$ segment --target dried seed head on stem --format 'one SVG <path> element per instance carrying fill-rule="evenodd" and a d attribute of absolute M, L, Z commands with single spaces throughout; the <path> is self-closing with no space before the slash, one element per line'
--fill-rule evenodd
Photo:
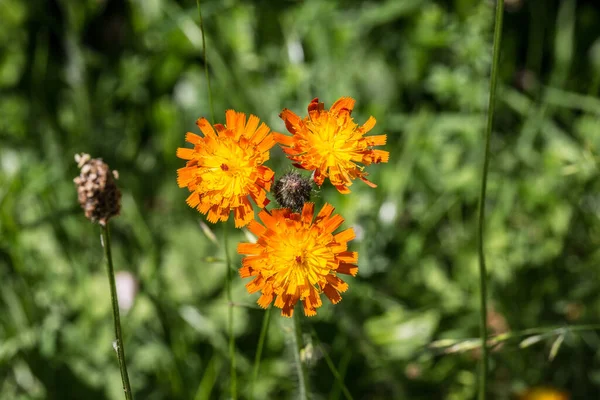
<path fill-rule="evenodd" d="M 116 185 L 115 180 L 118 179 L 118 172 L 110 170 L 107 164 L 98 158 L 91 158 L 90 154 L 82 153 L 74 156 L 80 170 L 80 175 L 73 180 L 77 186 L 78 199 L 81 206 L 85 213 L 86 218 L 105 226 L 108 221 L 111 217 L 119 215 L 120 209 L 121 192 Z"/>

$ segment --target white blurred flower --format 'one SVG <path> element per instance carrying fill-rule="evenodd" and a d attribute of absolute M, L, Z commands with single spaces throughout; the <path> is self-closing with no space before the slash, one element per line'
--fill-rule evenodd
<path fill-rule="evenodd" d="M 133 306 L 138 289 L 138 284 L 137 280 L 134 275 L 127 271 L 120 271 L 115 274 L 115 281 L 118 299 L 119 308 L 122 312 L 127 313 L 131 308 Z"/>
<path fill-rule="evenodd" d="M 365 230 L 362 225 L 358 224 L 353 225 L 353 227 L 355 234 L 355 239 L 353 239 L 357 242 L 359 242 L 363 240 L 365 235 Z"/>
<path fill-rule="evenodd" d="M 287 50 L 289 59 L 292 64 L 301 64 L 304 60 L 304 53 L 302 45 L 300 41 L 296 39 L 297 40 L 292 40 L 288 41 L 287 46 Z"/>
<path fill-rule="evenodd" d="M 378 215 L 380 222 L 387 225 L 393 223 L 396 218 L 397 214 L 397 206 L 395 202 L 391 201 L 385 201 L 380 207 Z"/>

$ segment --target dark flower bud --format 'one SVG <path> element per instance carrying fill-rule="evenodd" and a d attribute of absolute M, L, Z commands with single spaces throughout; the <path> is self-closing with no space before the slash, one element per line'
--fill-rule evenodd
<path fill-rule="evenodd" d="M 285 174 L 275 182 L 273 189 L 274 194 L 277 201 L 281 207 L 288 208 L 295 212 L 299 212 L 303 206 L 310 198 L 312 190 L 312 184 L 310 179 L 304 177 L 298 172 L 293 171 Z"/>
<path fill-rule="evenodd" d="M 77 189 L 79 202 L 87 218 L 104 226 L 111 217 L 119 215 L 120 207 L 121 193 L 116 185 L 115 180 L 119 178 L 117 171 L 110 171 L 109 166 L 100 159 L 92 159 L 89 154 L 82 153 L 74 156 L 80 170 L 80 175 L 74 179 Z"/>

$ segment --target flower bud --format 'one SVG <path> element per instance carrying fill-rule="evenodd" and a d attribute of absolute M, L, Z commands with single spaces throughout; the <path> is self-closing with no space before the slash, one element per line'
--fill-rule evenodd
<path fill-rule="evenodd" d="M 273 190 L 274 194 L 277 201 L 281 207 L 288 208 L 295 212 L 299 212 L 303 206 L 310 198 L 312 190 L 312 184 L 310 179 L 304 177 L 298 172 L 293 171 L 285 174 L 274 183 Z"/>
<path fill-rule="evenodd" d="M 121 194 L 115 182 L 118 177 L 117 171 L 110 171 L 109 166 L 100 159 L 92 159 L 89 154 L 82 153 L 74 156 L 80 170 L 80 175 L 74 179 L 77 189 L 79 202 L 87 218 L 104 226 L 110 218 L 119 214 Z"/>

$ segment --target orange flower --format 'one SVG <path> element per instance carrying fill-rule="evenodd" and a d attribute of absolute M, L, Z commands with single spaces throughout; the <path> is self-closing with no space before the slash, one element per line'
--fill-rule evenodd
<path fill-rule="evenodd" d="M 293 162 L 296 167 L 308 170 L 314 170 L 314 182 L 321 187 L 325 177 L 329 177 L 330 180 L 340 193 L 350 193 L 349 187 L 354 179 L 359 178 L 372 187 L 377 186 L 366 179 L 367 173 L 363 172 L 364 167 L 356 163 L 361 163 L 366 166 L 372 163 L 388 162 L 389 152 L 381 150 L 374 150 L 373 146 L 385 145 L 386 141 L 386 135 L 363 137 L 375 126 L 376 120 L 371 116 L 364 125 L 358 126 L 350 116 L 356 100 L 348 97 L 342 97 L 334 103 L 328 111 L 324 111 L 324 104 L 318 102 L 317 98 L 313 99 L 308 107 L 308 116 L 303 119 L 288 109 L 283 110 L 280 116 L 284 121 L 288 130 L 293 136 L 274 133 L 275 140 L 282 145 L 284 151 Z"/>
<path fill-rule="evenodd" d="M 214 129 L 204 117 L 195 122 L 205 136 L 202 137 L 190 132 L 186 133 L 186 141 L 193 144 L 195 148 L 177 148 L 177 157 L 188 160 L 185 167 L 178 169 L 177 184 L 181 187 L 187 187 L 191 193 L 186 201 L 189 206 L 197 209 L 203 214 L 208 214 L 208 221 L 214 223 L 228 220 L 230 212 L 234 211 L 235 227 L 246 226 L 255 216 L 248 196 L 262 209 L 270 202 L 266 197 L 274 178 L 274 172 L 262 164 L 269 159 L 269 150 L 274 146 L 275 142 L 268 126 L 263 123 L 259 126 L 259 118 L 252 114 L 246 123 L 246 115 L 232 110 L 226 110 L 226 126 L 215 124 Z"/>
<path fill-rule="evenodd" d="M 358 271 L 357 263 L 358 253 L 347 250 L 347 242 L 355 237 L 354 231 L 350 228 L 334 235 L 333 233 L 345 220 L 339 215 L 332 215 L 334 207 L 326 203 L 313 221 L 314 203 L 305 203 L 301 213 L 294 213 L 287 209 L 275 209 L 270 213 L 264 210 L 258 214 L 265 226 L 253 220 L 247 228 L 258 237 L 257 243 L 239 243 L 238 253 L 248 255 L 242 259 L 242 267 L 239 272 L 242 278 L 255 276 L 246 286 L 250 294 L 261 290 L 262 294 L 257 303 L 263 308 L 267 308 L 275 298 L 275 306 L 282 309 L 282 316 L 291 317 L 296 303 L 302 300 L 305 316 L 316 316 L 316 309 L 322 305 L 320 293 L 324 292 L 334 305 L 341 300 L 340 292 L 347 291 L 348 285 L 336 275 L 340 273 L 355 276 Z"/>
<path fill-rule="evenodd" d="M 528 390 L 519 397 L 520 400 L 568 400 L 569 396 L 565 393 L 549 387 L 537 387 Z"/>

